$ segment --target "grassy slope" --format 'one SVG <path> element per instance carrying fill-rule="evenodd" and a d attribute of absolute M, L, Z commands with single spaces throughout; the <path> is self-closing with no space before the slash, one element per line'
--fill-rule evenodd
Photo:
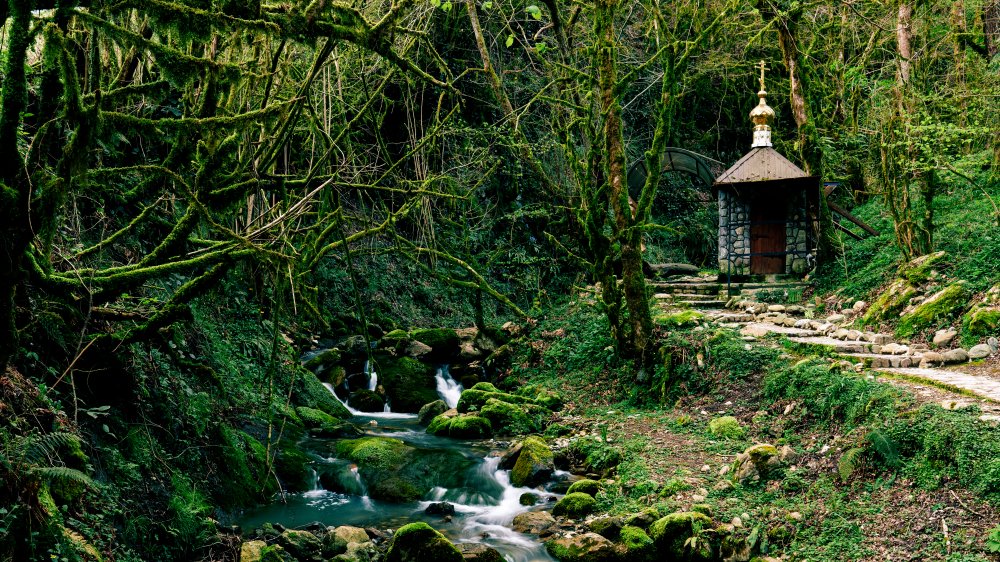
<path fill-rule="evenodd" d="M 895 386 L 849 372 L 841 373 L 818 361 L 791 367 L 798 359 L 776 348 L 745 348 L 743 342 L 726 333 L 684 332 L 664 335 L 681 387 L 665 394 L 656 384 L 664 374 L 661 368 L 650 387 L 634 386 L 635 371 L 611 358 L 602 318 L 587 298 L 558 309 L 544 319 L 534 333 L 543 335 L 522 350 L 508 376 L 507 384 L 546 386 L 563 392 L 568 407 L 549 433 L 589 432 L 577 447 L 595 459 L 620 458 L 614 482 L 597 495 L 601 511 L 624 514 L 653 506 L 666 513 L 703 502 L 710 504 L 718 522 L 741 518 L 745 535 L 755 534 L 758 547 L 770 553 L 782 552 L 803 560 L 882 560 L 891 558 L 982 562 L 988 560 L 986 539 L 1000 512 L 1000 439 L 993 428 L 978 422 L 976 409 L 948 412 L 934 404 L 920 405 L 912 394 Z M 782 479 L 725 490 L 716 489 L 721 470 L 746 448 L 757 441 L 790 446 L 799 457 Z M 716 438 L 709 430 L 709 421 L 723 415 L 734 415 L 747 430 L 745 436 L 733 439 Z M 856 447 L 861 449 L 851 460 L 845 479 L 840 473 L 844 452 Z M 876 448 L 877 435 L 883 435 L 889 445 Z"/>

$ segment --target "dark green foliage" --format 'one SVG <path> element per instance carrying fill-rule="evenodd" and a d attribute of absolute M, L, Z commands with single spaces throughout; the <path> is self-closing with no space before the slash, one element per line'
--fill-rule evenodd
<path fill-rule="evenodd" d="M 582 461 L 589 471 L 600 473 L 608 473 L 622 462 L 622 453 L 619 448 L 593 437 L 584 437 L 573 440 L 570 444 L 567 451 L 576 458 Z"/>

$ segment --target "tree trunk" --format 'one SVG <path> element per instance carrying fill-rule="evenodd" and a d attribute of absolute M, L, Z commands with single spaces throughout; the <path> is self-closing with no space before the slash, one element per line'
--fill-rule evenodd
<path fill-rule="evenodd" d="M 613 23 L 615 10 L 620 0 L 598 0 L 595 18 L 598 83 L 601 113 L 604 119 L 603 125 L 604 151 L 608 173 L 609 197 L 621 251 L 623 289 L 631 327 L 631 354 L 645 364 L 651 359 L 649 351 L 653 328 L 642 264 L 641 233 L 629 202 L 621 110 L 616 90 L 618 80 L 617 71 L 617 50 L 615 32 Z"/>

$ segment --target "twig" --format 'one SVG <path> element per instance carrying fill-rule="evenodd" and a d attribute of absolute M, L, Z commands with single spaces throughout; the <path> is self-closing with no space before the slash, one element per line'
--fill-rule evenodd
<path fill-rule="evenodd" d="M 970 508 L 967 504 L 962 501 L 956 493 L 952 490 L 949 490 L 951 494 L 958 503 L 967 511 L 976 516 L 981 517 L 986 517 L 980 512 L 978 512 Z"/>

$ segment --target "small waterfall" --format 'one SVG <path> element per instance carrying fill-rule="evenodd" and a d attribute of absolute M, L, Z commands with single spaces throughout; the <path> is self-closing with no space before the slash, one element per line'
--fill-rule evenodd
<path fill-rule="evenodd" d="M 361 493 L 361 501 L 365 508 L 370 510 L 374 510 L 374 507 L 368 493 L 367 488 L 360 476 L 357 466 L 352 466 L 350 470 Z"/>
<path fill-rule="evenodd" d="M 304 492 L 304 497 L 320 497 L 329 493 L 320 485 L 318 472 L 312 466 L 308 467 L 309 472 L 308 481 L 308 491 Z"/>
<path fill-rule="evenodd" d="M 435 376 L 437 393 L 449 408 L 455 408 L 464 389 L 461 384 L 454 380 L 451 376 L 447 365 L 442 365 L 436 371 Z"/>
<path fill-rule="evenodd" d="M 368 386 L 368 390 L 375 391 L 377 387 L 378 383 L 378 376 L 376 371 L 372 367 L 371 369 L 370 361 L 365 361 L 364 371 L 369 377 Z"/>
<path fill-rule="evenodd" d="M 363 412 L 355 409 L 348 405 L 346 401 L 341 399 L 336 393 L 333 385 L 329 383 L 323 383 L 324 387 L 354 416 L 372 418 L 414 419 L 417 414 L 396 413 L 390 411 L 388 402 L 386 402 L 383 412 Z"/>

